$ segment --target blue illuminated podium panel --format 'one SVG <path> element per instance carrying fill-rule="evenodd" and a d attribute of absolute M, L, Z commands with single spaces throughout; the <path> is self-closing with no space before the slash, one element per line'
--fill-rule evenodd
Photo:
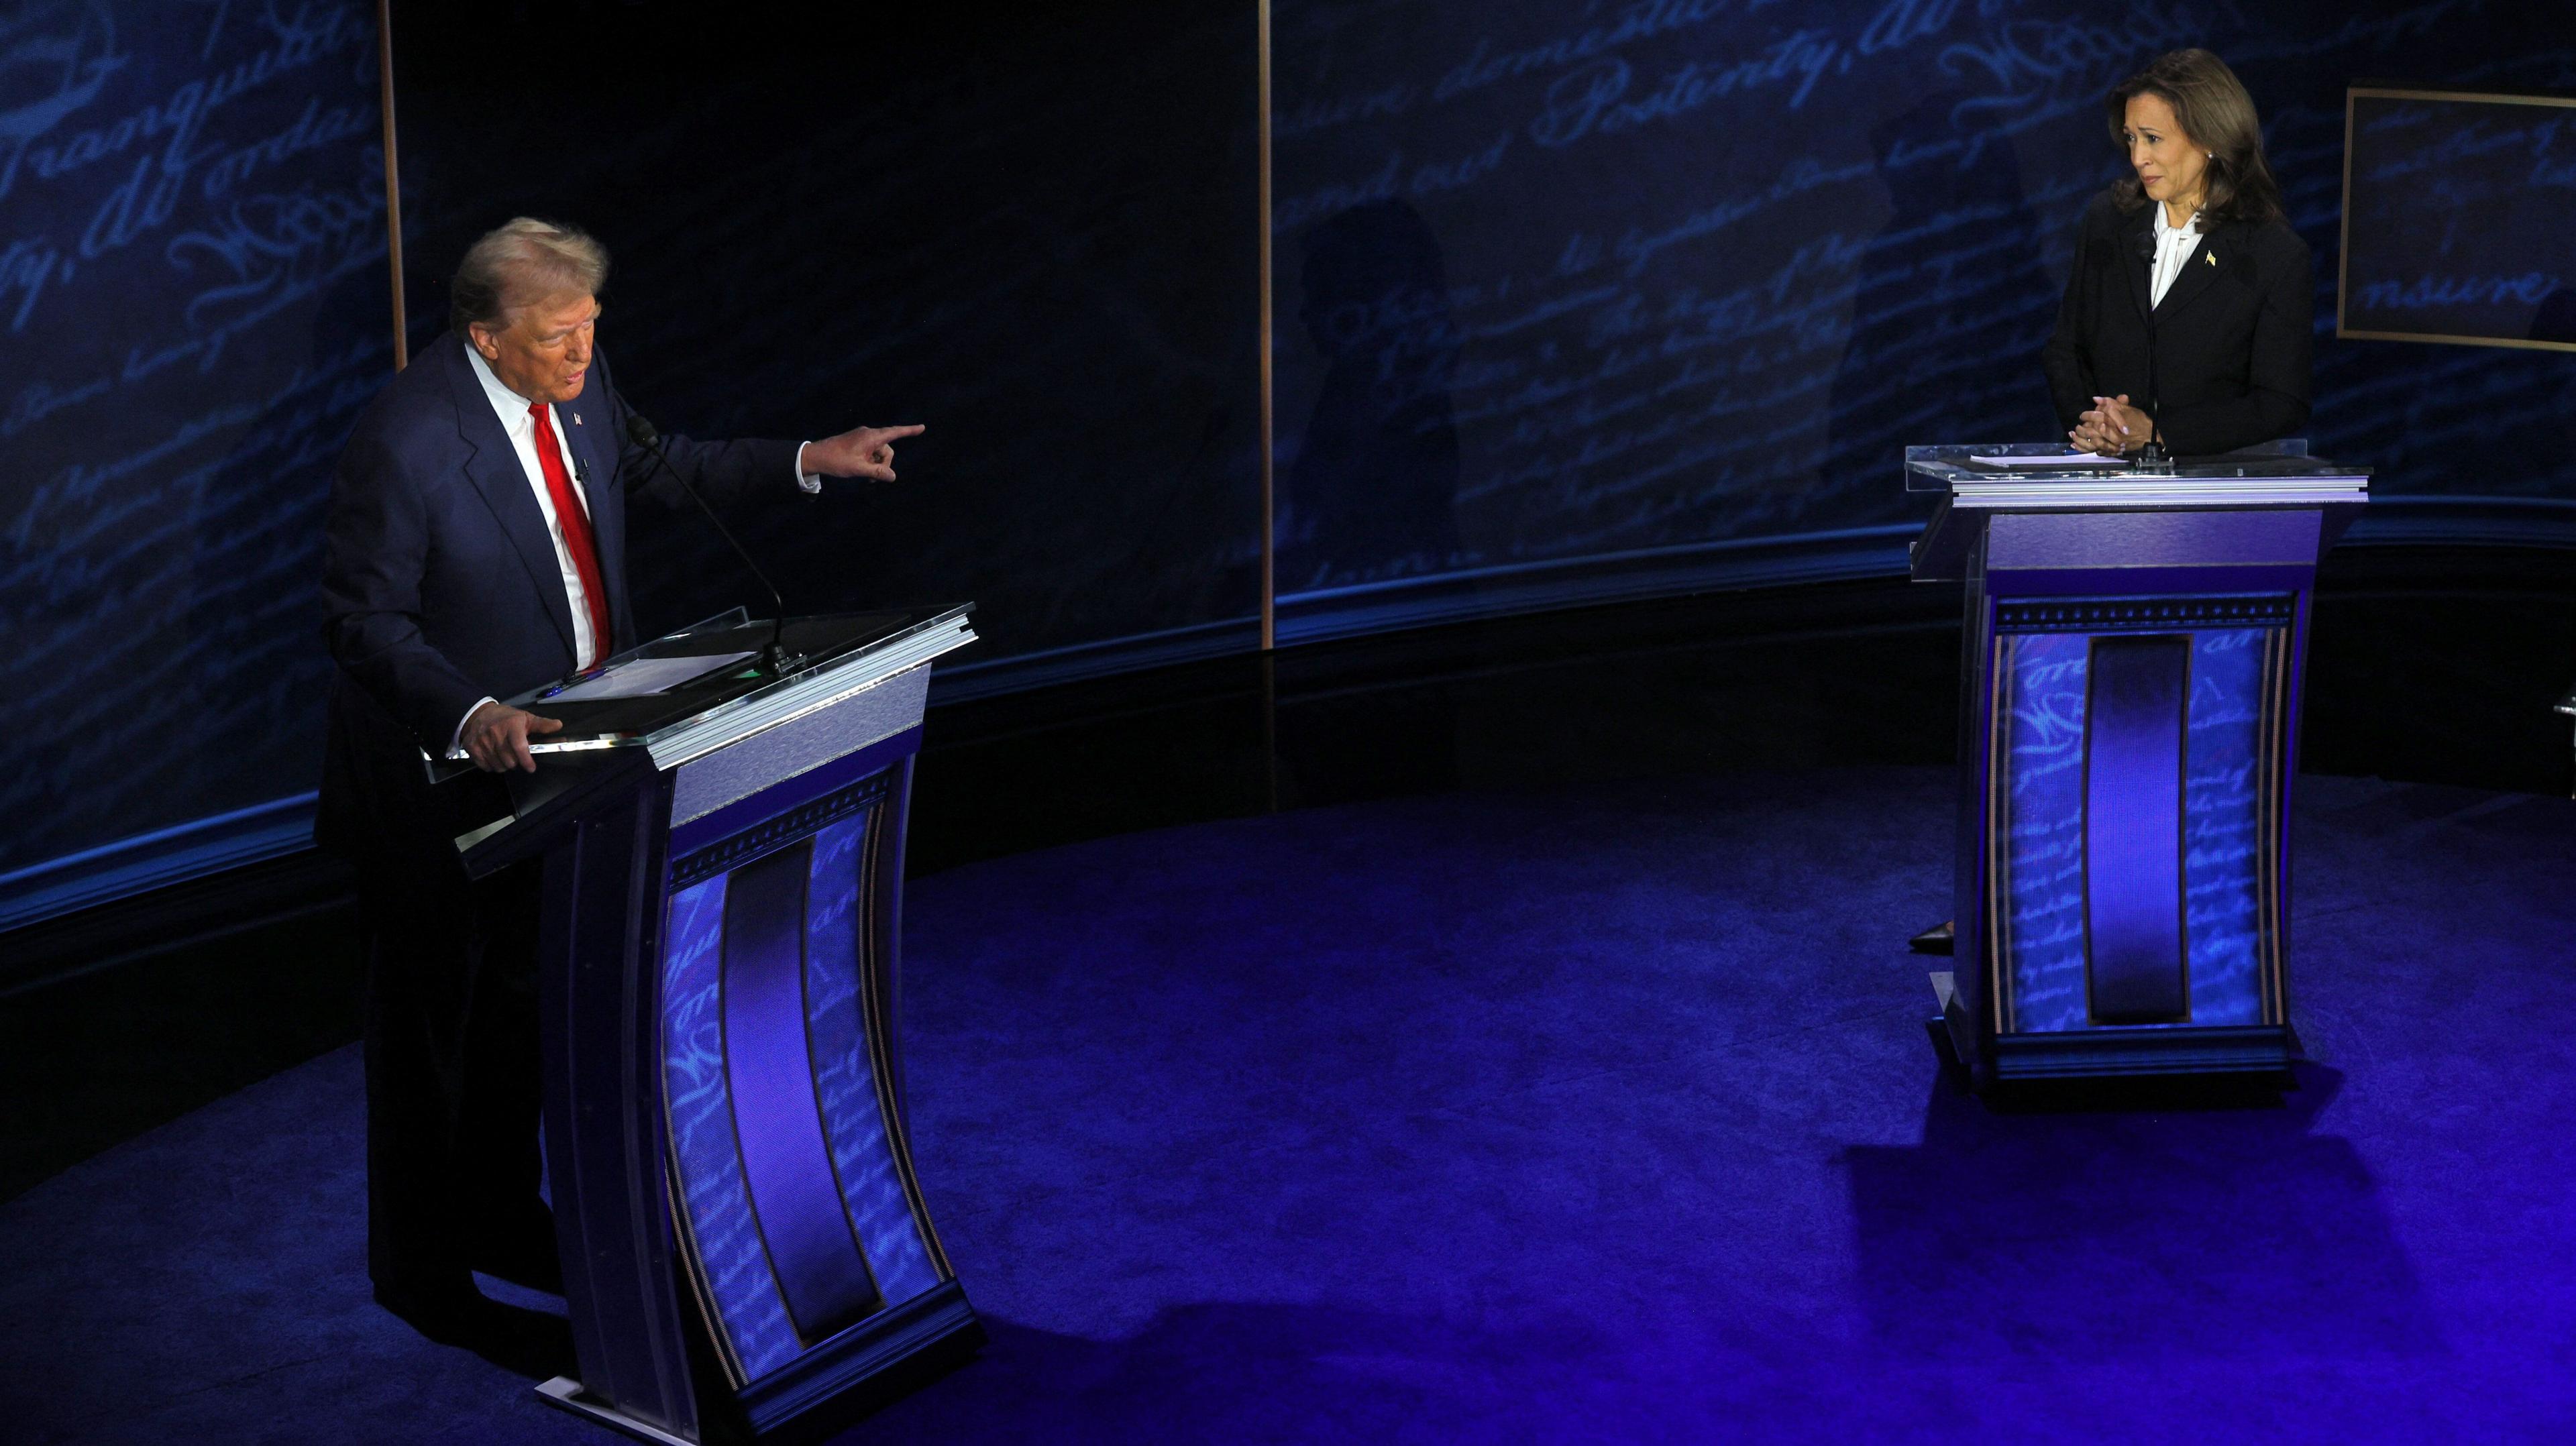
<path fill-rule="evenodd" d="M 1936 514 L 1912 550 L 1915 577 L 1965 583 L 1954 969 L 1934 982 L 1953 1050 L 1981 1086 L 2021 1078 L 2279 1071 L 2290 1062 L 2287 814 L 2315 563 L 2367 497 L 2367 472 L 2307 457 L 2295 446 L 2137 475 L 2123 468 L 1993 466 L 1974 457 L 2043 453 L 2042 448 L 1909 447 L 1909 487 L 1939 493 Z"/>
<path fill-rule="evenodd" d="M 813 1424 L 931 1360 L 973 1348 L 982 1334 L 925 1209 L 906 1134 L 896 1029 L 902 859 L 907 803 L 933 657 L 973 640 L 962 608 L 939 615 L 794 620 L 786 635 L 804 661 L 765 671 L 741 653 L 766 641 L 767 626 L 735 622 L 673 635 L 629 656 L 706 658 L 706 675 L 642 699 L 563 701 L 564 685 L 510 702 L 564 718 L 566 729 L 538 743 L 540 770 L 514 785 L 515 815 L 458 841 L 472 873 L 534 862 L 545 870 L 542 969 L 547 1163 L 579 1371 L 541 1387 L 549 1400 L 643 1439 L 688 1442 L 753 1438 Z"/>

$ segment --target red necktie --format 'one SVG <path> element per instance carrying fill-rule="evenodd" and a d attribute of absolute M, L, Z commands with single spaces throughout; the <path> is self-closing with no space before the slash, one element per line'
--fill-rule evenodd
<path fill-rule="evenodd" d="M 593 662 L 613 651 L 606 600 L 597 561 L 589 516 L 574 492 L 550 418 L 550 408 L 540 402 L 529 407 L 535 426 L 535 447 L 561 533 L 584 592 L 595 646 L 592 659 L 577 659 L 577 665 Z"/>

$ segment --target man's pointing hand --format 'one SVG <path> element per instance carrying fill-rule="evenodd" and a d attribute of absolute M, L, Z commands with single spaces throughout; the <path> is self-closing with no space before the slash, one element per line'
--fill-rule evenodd
<path fill-rule="evenodd" d="M 838 477 L 861 476 L 888 482 L 896 480 L 893 443 L 922 433 L 926 427 L 917 424 L 889 427 L 863 427 L 804 445 L 800 462 L 803 472 Z"/>

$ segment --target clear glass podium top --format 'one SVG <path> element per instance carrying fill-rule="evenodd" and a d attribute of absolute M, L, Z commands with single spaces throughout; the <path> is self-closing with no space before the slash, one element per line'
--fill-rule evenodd
<path fill-rule="evenodd" d="M 773 636 L 773 625 L 737 609 L 621 652 L 586 671 L 505 700 L 563 724 L 560 732 L 529 738 L 530 753 L 548 756 L 535 774 L 506 774 L 507 810 L 484 819 L 454 840 L 470 875 L 480 878 L 545 846 L 550 830 L 527 825 L 564 814 L 565 800 L 583 798 L 585 783 L 622 771 L 614 760 L 642 755 L 658 770 L 673 770 L 751 736 L 818 712 L 974 641 L 970 603 L 948 607 L 788 618 L 782 630 L 786 657 L 776 670 L 756 660 Z M 585 690 L 585 686 L 637 663 L 651 664 L 648 691 Z M 423 761 L 433 784 L 475 771 L 451 759 Z"/>
<path fill-rule="evenodd" d="M 950 607 L 790 618 L 782 630 L 786 650 L 795 660 L 784 674 L 768 675 L 753 659 L 772 637 L 772 624 L 734 610 L 622 652 L 587 671 L 503 701 L 562 723 L 560 732 L 529 739 L 530 752 L 540 755 L 641 748 L 663 768 L 821 706 L 975 640 L 969 620 L 971 603 Z M 686 660 L 676 681 L 641 695 L 575 700 L 580 683 L 640 659 Z"/>
<path fill-rule="evenodd" d="M 2292 439 L 2216 456 L 2178 458 L 2169 471 L 2144 471 L 2117 459 L 2087 458 L 2058 443 L 1916 445 L 1905 449 L 1907 492 L 1933 494 L 1938 500 L 1922 534 L 1910 546 L 1910 572 L 1920 581 L 1950 581 L 1964 578 L 1975 542 L 1995 517 L 2011 514 L 2069 516 L 2098 513 L 2183 512 L 2307 509 L 2321 514 L 2324 541 L 2330 543 L 2369 499 L 2370 470 L 2308 456 L 2304 440 Z"/>
<path fill-rule="evenodd" d="M 1906 447 L 1904 468 L 1907 492 L 1963 495 L 2004 488 L 2020 494 L 2061 487 L 2097 499 L 2133 491 L 2146 495 L 2202 497 L 2214 492 L 2262 493 L 2279 488 L 2302 491 L 2327 478 L 2366 482 L 2371 470 L 2309 456 L 2305 439 L 2288 439 L 2216 456 L 2177 458 L 2171 472 L 2141 472 L 2127 462 L 2072 452 L 2064 443 L 1944 444 Z M 1979 458 L 2013 458 L 2012 462 L 1983 461 Z"/>

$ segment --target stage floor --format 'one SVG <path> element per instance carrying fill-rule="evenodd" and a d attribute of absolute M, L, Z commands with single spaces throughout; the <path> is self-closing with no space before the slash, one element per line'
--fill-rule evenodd
<path fill-rule="evenodd" d="M 1687 777 L 1544 793 L 1448 793 L 1127 835 L 945 871 L 910 886 L 903 1033 L 917 1152 L 931 1209 L 992 1340 L 978 1359 L 844 1433 L 846 1442 L 2028 1439 L 2576 1439 L 2576 803 L 2319 776 L 2299 783 L 2292 975 L 2300 1086 L 2272 1107 L 2001 1114 L 1943 1084 L 1923 1029 L 1933 995 L 1904 937 L 1948 912 L 1950 775 L 1943 769 L 1842 770 Z M 476 1356 L 426 1343 L 369 1303 L 363 1267 L 361 1079 L 354 1047 L 291 1070 L 78 1166 L 0 1208 L 0 1415 L 10 1440 L 606 1442 Z"/>

